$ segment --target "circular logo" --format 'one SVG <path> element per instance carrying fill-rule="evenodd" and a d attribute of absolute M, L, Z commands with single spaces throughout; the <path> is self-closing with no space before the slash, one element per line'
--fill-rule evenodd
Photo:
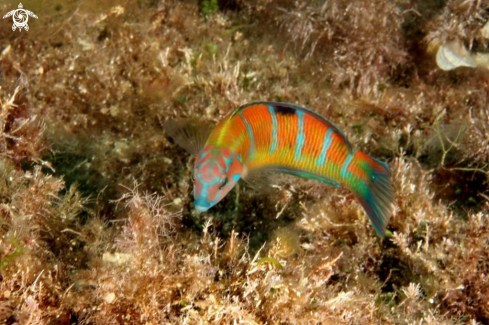
<path fill-rule="evenodd" d="M 23 27 L 26 25 L 27 25 L 28 20 L 28 16 L 27 12 L 23 9 L 17 9 L 14 14 L 13 17 L 14 24 L 18 27 Z"/>

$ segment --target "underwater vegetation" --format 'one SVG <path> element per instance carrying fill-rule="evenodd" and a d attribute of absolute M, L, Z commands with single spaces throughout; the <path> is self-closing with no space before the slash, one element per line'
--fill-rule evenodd
<path fill-rule="evenodd" d="M 334 0 L 310 1 L 286 0 L 225 0 L 33 1 L 21 2 L 39 18 L 29 20 L 29 30 L 13 31 L 11 17 L 0 22 L 0 324 L 482 324 L 489 324 L 489 182 L 489 72 L 487 67 L 489 4 L 485 1 Z M 292 103 L 307 107 L 334 122 L 359 150 L 388 163 L 396 208 L 380 240 L 361 205 L 347 189 L 328 186 L 313 180 L 289 177 L 273 179 L 269 192 L 260 193 L 239 182 L 217 205 L 202 214 L 193 205 L 192 159 L 165 134 L 164 123 L 179 116 L 204 120 L 210 129 L 228 113 L 246 103 L 266 100 Z M 2 16 L 18 7 L 19 3 L 9 0 L 0 2 Z"/>

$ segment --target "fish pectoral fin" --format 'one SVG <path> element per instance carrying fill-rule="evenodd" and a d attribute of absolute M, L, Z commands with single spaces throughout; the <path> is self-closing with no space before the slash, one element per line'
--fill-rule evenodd
<path fill-rule="evenodd" d="M 254 190 L 260 193 L 264 193 L 268 192 L 272 190 L 272 186 L 271 186 L 274 182 L 274 178 L 272 173 L 267 170 L 263 169 L 247 170 L 246 168 L 241 177 L 247 184 L 250 187 Z"/>
<path fill-rule="evenodd" d="M 195 119 L 176 119 L 174 120 L 166 121 L 163 125 L 165 132 L 180 146 L 193 155 L 197 155 L 202 147 L 204 146 L 213 128 L 211 123 L 202 121 Z"/>
<path fill-rule="evenodd" d="M 273 172 L 286 174 L 301 177 L 303 178 L 316 180 L 327 184 L 336 187 L 340 187 L 341 185 L 340 183 L 327 177 L 318 174 L 306 172 L 302 170 L 298 169 L 283 167 L 278 167 L 276 168 L 271 168 L 270 171 Z"/>

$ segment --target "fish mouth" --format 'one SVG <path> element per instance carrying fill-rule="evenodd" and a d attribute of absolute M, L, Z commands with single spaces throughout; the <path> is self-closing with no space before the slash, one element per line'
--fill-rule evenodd
<path fill-rule="evenodd" d="M 195 204 L 195 209 L 200 212 L 206 212 L 210 207 L 210 205 L 204 202 L 196 201 Z"/>

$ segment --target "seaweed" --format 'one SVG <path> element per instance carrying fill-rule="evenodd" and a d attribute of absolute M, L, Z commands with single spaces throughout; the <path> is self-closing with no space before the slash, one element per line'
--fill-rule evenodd
<path fill-rule="evenodd" d="M 489 148 L 488 73 L 484 64 L 445 71 L 437 67 L 436 52 L 443 46 L 457 41 L 473 56 L 487 53 L 488 6 L 484 1 L 298 1 L 294 0 L 232 1 L 92 1 L 59 1 L 55 4 L 22 2 L 40 18 L 31 22 L 29 32 L 13 33 L 8 18 L 0 23 L 0 324 L 283 324 L 378 323 L 483 324 L 489 322 L 488 283 Z M 193 207 L 191 172 L 194 161 L 165 135 L 162 124 L 175 117 L 192 117 L 216 123 L 229 111 L 247 102 L 275 99 L 307 106 L 333 121 L 358 148 L 389 164 L 398 207 L 389 222 L 385 240 L 380 241 L 359 204 L 347 190 L 297 178 L 274 178 L 272 190 L 261 194 L 241 185 L 207 213 L 197 213 Z M 17 8 L 18 2 L 0 3 L 1 13 Z"/>

